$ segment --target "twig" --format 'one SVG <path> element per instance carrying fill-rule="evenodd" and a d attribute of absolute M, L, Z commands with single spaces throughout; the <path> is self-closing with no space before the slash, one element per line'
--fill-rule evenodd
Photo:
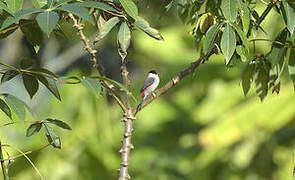
<path fill-rule="evenodd" d="M 74 23 L 73 27 L 77 29 L 78 33 L 78 34 L 83 42 L 85 50 L 88 52 L 91 58 L 90 58 L 93 64 L 93 65 L 98 71 L 100 75 L 100 76 L 104 76 L 104 71 L 103 69 L 97 61 L 96 54 L 97 51 L 91 48 L 89 41 L 85 35 L 83 31 L 83 27 L 82 25 L 78 23 L 78 21 L 71 12 L 70 14 L 69 12 L 69 17 L 71 18 Z M 117 103 L 125 113 L 127 112 L 127 108 L 124 106 L 119 97 L 117 97 L 115 93 L 111 92 L 108 94 L 114 98 Z M 113 89 L 113 85 L 108 82 L 104 80 L 102 82 L 105 84 L 108 89 Z"/>
<path fill-rule="evenodd" d="M 261 16 L 256 20 L 256 24 L 259 25 L 260 25 L 265 18 L 273 7 L 273 5 L 274 7 L 279 0 L 275 0 L 274 2 L 270 2 L 267 7 L 263 12 Z"/>
<path fill-rule="evenodd" d="M 1 147 L 9 147 L 17 151 L 23 155 L 28 161 L 32 166 L 37 173 L 40 177 L 42 180 L 44 180 L 46 179 L 42 176 L 40 172 L 34 164 L 26 154 L 25 154 L 19 149 L 13 146 L 6 144 L 5 145 L 1 145 Z"/>
<path fill-rule="evenodd" d="M 4 158 L 2 148 L 3 148 L 0 140 L 0 158 L 1 164 L 2 172 L 4 179 L 5 180 L 9 180 L 8 171 L 6 170 Z"/>
<path fill-rule="evenodd" d="M 12 121 L 14 122 L 10 122 L 0 126 L 0 128 L 3 127 L 10 125 L 12 125 L 18 123 L 28 123 L 32 124 L 40 122 L 41 121 Z"/>
<path fill-rule="evenodd" d="M 178 75 L 173 78 L 161 88 L 153 93 L 153 96 L 148 97 L 143 103 L 140 109 L 136 108 L 133 109 L 135 115 L 145 107 L 155 100 L 160 96 L 166 93 L 174 86 L 180 82 L 180 80 L 187 76 L 187 75 L 192 74 L 199 65 L 202 64 L 209 59 L 210 56 L 215 53 L 216 54 L 220 53 L 219 52 L 218 47 L 215 46 L 211 52 L 206 56 L 202 58 L 200 58 L 191 64 L 190 66 L 183 70 L 178 73 Z"/>

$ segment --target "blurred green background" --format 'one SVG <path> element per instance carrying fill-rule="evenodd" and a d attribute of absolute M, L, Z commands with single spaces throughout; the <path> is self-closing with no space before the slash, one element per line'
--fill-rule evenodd
<path fill-rule="evenodd" d="M 242 63 L 237 63 L 236 67 L 227 69 L 222 55 L 214 55 L 206 64 L 199 67 L 194 75 L 186 78 L 173 89 L 139 113 L 134 125 L 133 143 L 135 147 L 131 154 L 130 175 L 137 180 L 176 180 L 180 179 L 199 180 L 283 180 L 292 178 L 295 129 L 295 98 L 292 83 L 287 77 L 283 77 L 283 84 L 279 95 L 270 94 L 262 104 L 252 88 L 250 94 L 245 98 L 239 83 Z M 81 85 L 60 85 L 62 102 L 58 101 L 43 87 L 31 101 L 21 82 L 20 77 L 1 85 L 1 92 L 8 92 L 26 101 L 34 109 L 35 117 L 27 113 L 27 120 L 41 120 L 49 117 L 63 120 L 72 126 L 72 131 L 56 130 L 62 139 L 62 149 L 47 148 L 29 155 L 32 160 L 45 178 L 51 180 L 79 180 L 116 179 L 118 175 L 116 170 L 120 164 L 120 149 L 123 130 L 120 108 L 109 98 L 104 95 L 97 98 Z M 156 41 L 139 31 L 133 31 L 132 43 L 127 58 L 129 62 L 128 67 L 132 84 L 131 90 L 137 99 L 132 106 L 136 106 L 140 99 L 139 90 L 149 69 L 157 69 L 160 74 L 162 86 L 181 70 L 199 57 L 193 38 L 188 33 L 193 27 L 183 25 L 174 11 L 166 13 L 160 18 L 160 8 L 158 0 L 151 1 L 138 1 L 139 11 L 152 25 L 160 30 L 165 39 L 164 43 Z M 22 57 L 33 57 L 43 66 L 62 76 L 72 75 L 85 76 L 96 73 L 91 71 L 91 64 L 69 22 L 63 22 L 68 39 L 55 36 L 48 39 L 37 55 L 32 52 L 33 48 L 28 44 L 20 31 L 1 41 L 0 60 L 16 66 Z M 9 126 L 1 127 L 0 137 L 3 144 L 10 144 L 24 151 L 37 149 L 47 143 L 43 130 L 30 138 L 25 137 L 26 129 L 30 124 L 19 123 Z M 116 30 L 113 30 L 111 35 L 97 46 L 99 60 L 106 69 L 108 76 L 120 81 L 120 60 L 116 48 Z M 25 158 L 19 158 L 10 166 L 9 173 L 12 180 L 32 180 L 40 178 Z M 273 10 L 263 24 L 268 34 L 259 33 L 257 37 L 273 39 L 283 27 L 283 21 Z M 270 48 L 270 42 L 257 43 L 259 53 L 267 53 Z M 1 124 L 11 122 L 1 110 Z M 265 6 L 258 3 L 257 9 L 260 14 Z M 95 37 L 91 28 L 88 32 L 88 37 Z M 16 151 L 7 149 L 11 155 L 17 155 Z"/>

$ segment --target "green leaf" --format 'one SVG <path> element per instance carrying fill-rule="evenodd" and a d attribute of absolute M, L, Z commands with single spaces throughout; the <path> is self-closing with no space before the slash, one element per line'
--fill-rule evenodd
<path fill-rule="evenodd" d="M 11 25 L 5 29 L 1 31 L 0 32 L 0 39 L 3 39 L 7 37 L 18 29 L 19 25 L 15 24 L 13 24 Z"/>
<path fill-rule="evenodd" d="M 118 12 L 118 11 L 112 7 L 107 4 L 101 2 L 91 1 L 86 1 L 82 2 L 73 3 L 71 4 L 76 4 L 83 7 L 92 8 L 98 9 L 106 11 L 111 11 L 119 13 Z"/>
<path fill-rule="evenodd" d="M 0 2 L 0 9 L 2 9 L 9 13 L 9 14 L 13 15 L 14 13 L 8 8 L 6 4 L 1 1 Z"/>
<path fill-rule="evenodd" d="M 241 75 L 242 85 L 242 86 L 245 97 L 249 91 L 249 90 L 251 86 L 252 81 L 255 68 L 255 65 L 250 62 L 252 61 L 250 61 L 244 66 L 243 71 Z"/>
<path fill-rule="evenodd" d="M 36 122 L 38 123 L 31 124 L 27 129 L 26 133 L 26 137 L 29 137 L 37 133 L 41 130 L 42 126 L 42 123 Z"/>
<path fill-rule="evenodd" d="M 36 16 L 36 19 L 39 25 L 43 32 L 44 32 L 47 34 L 48 38 L 50 34 L 55 27 L 58 22 L 59 18 L 59 16 L 56 12 L 52 11 L 49 11 L 41 13 Z"/>
<path fill-rule="evenodd" d="M 262 63 L 259 65 L 255 67 L 257 67 L 256 72 L 257 72 L 256 75 L 255 83 L 256 89 L 256 93 L 259 97 L 262 102 L 267 95 L 268 91 L 269 74 L 269 70 L 265 65 L 261 65 Z"/>
<path fill-rule="evenodd" d="M 234 27 L 240 38 L 247 51 L 249 52 L 249 42 L 246 35 L 244 31 L 242 31 L 242 30 L 239 26 L 234 23 L 230 23 L 232 27 Z"/>
<path fill-rule="evenodd" d="M 96 79 L 85 77 L 87 78 L 81 78 L 81 82 L 84 87 L 85 87 L 89 90 L 97 97 L 100 95 L 101 91 L 101 85 Z"/>
<path fill-rule="evenodd" d="M 61 101 L 61 99 L 56 83 L 56 81 L 52 79 L 45 76 L 40 75 L 36 75 L 36 76 L 41 83 L 46 86 L 46 87 L 57 99 Z"/>
<path fill-rule="evenodd" d="M 226 60 L 226 64 L 228 64 L 229 63 L 232 56 L 235 50 L 236 46 L 236 39 L 235 34 L 232 28 L 229 24 L 226 24 L 224 31 L 222 35 L 221 42 L 221 50 L 224 55 Z"/>
<path fill-rule="evenodd" d="M 272 66 L 282 63 L 284 55 L 285 55 L 286 49 L 284 46 L 276 43 L 273 43 L 272 46 L 270 53 L 268 55 L 269 61 L 271 62 Z M 285 30 L 284 28 L 278 36 L 277 35 L 276 41 L 283 43 L 285 43 L 288 35 L 288 31 L 285 27 Z"/>
<path fill-rule="evenodd" d="M 0 108 L 11 120 L 12 118 L 11 111 L 9 107 L 5 102 L 5 100 L 4 102 L 1 98 L 0 100 Z"/>
<path fill-rule="evenodd" d="M 32 66 L 36 64 L 36 61 L 30 58 L 23 58 L 20 63 L 20 67 L 23 69 L 27 69 Z"/>
<path fill-rule="evenodd" d="M 238 7 L 237 0 L 222 0 L 221 7 L 221 9 L 226 19 L 232 22 L 235 22 L 237 17 L 237 13 Z"/>
<path fill-rule="evenodd" d="M 45 128 L 45 133 L 48 141 L 53 147 L 58 148 L 60 149 L 61 147 L 61 142 L 60 138 L 56 133 L 53 128 L 51 128 L 48 124 L 44 123 L 43 124 Z"/>
<path fill-rule="evenodd" d="M 138 9 L 135 3 L 131 0 L 119 0 L 124 9 L 128 15 L 132 17 L 132 18 L 136 20 L 138 16 Z"/>
<path fill-rule="evenodd" d="M 3 95 L 6 102 L 15 113 L 20 120 L 24 120 L 25 118 L 25 110 L 26 104 L 21 100 L 12 95 L 8 94 L 1 94 Z"/>
<path fill-rule="evenodd" d="M 22 10 L 15 13 L 14 16 L 10 16 L 5 19 L 0 29 L 0 31 L 8 27 L 12 24 L 18 21 L 24 17 L 31 14 L 41 12 L 45 10 L 40 9 L 32 8 L 30 9 Z"/>
<path fill-rule="evenodd" d="M 98 42 L 99 41 L 107 35 L 111 30 L 120 20 L 118 17 L 113 17 L 107 21 L 102 27 L 99 32 L 99 34 L 96 38 L 94 42 Z"/>
<path fill-rule="evenodd" d="M 50 8 L 52 8 L 56 1 L 59 1 L 57 0 L 47 0 L 47 6 Z"/>
<path fill-rule="evenodd" d="M 21 19 L 19 22 L 21 31 L 23 32 L 25 36 L 28 41 L 29 42 L 34 46 L 40 46 L 43 42 L 43 36 L 42 32 L 37 23 L 35 20 L 31 20 Z"/>
<path fill-rule="evenodd" d="M 1 83 L 3 83 L 12 79 L 18 75 L 19 73 L 19 71 L 11 70 L 7 70 L 9 71 L 6 71 L 3 75 L 1 79 Z"/>
<path fill-rule="evenodd" d="M 288 68 L 289 74 L 293 82 L 294 88 L 294 92 L 295 90 L 295 50 L 291 49 L 290 48 L 290 52 L 288 64 Z"/>
<path fill-rule="evenodd" d="M 26 90 L 30 96 L 31 100 L 36 93 L 37 93 L 39 86 L 38 80 L 32 75 L 27 73 L 23 73 L 22 76 L 24 85 Z"/>
<path fill-rule="evenodd" d="M 140 29 L 150 36 L 158 40 L 164 40 L 164 39 L 157 29 L 152 28 L 146 20 L 141 17 L 138 16 L 137 20 L 135 21 L 135 25 Z"/>
<path fill-rule="evenodd" d="M 247 34 L 249 29 L 250 23 L 250 19 L 251 19 L 249 10 L 247 6 L 246 7 L 245 3 L 240 3 L 242 4 L 241 7 L 241 18 L 243 26 L 243 30 L 245 34 Z"/>
<path fill-rule="evenodd" d="M 126 22 L 124 22 L 120 25 L 120 29 L 119 30 L 117 39 L 119 47 L 119 53 L 122 59 L 124 60 L 127 55 L 127 50 L 130 44 L 131 35 L 130 30 Z"/>
<path fill-rule="evenodd" d="M 293 34 L 295 27 L 295 9 L 291 7 L 291 6 L 288 2 L 284 1 L 282 1 L 282 5 L 281 8 L 282 10 L 285 23 L 290 33 Z"/>
<path fill-rule="evenodd" d="M 240 45 L 239 44 L 236 48 L 236 51 L 237 53 L 240 57 L 243 62 L 246 62 L 248 59 L 249 54 L 247 52 L 246 48 L 244 46 Z"/>
<path fill-rule="evenodd" d="M 47 123 L 49 123 L 54 124 L 64 129 L 71 130 L 73 129 L 66 123 L 60 120 L 48 118 L 49 119 L 47 119 L 42 122 Z"/>
<path fill-rule="evenodd" d="M 47 3 L 47 0 L 32 0 L 32 4 L 33 4 L 35 8 L 40 8 L 44 7 Z"/>
<path fill-rule="evenodd" d="M 210 52 L 211 52 L 212 49 L 214 45 L 216 37 L 219 31 L 222 24 L 223 23 L 218 23 L 210 27 L 206 33 L 204 41 L 204 53 L 206 54 Z"/>
<path fill-rule="evenodd" d="M 92 18 L 89 14 L 88 10 L 86 8 L 73 4 L 67 4 L 58 8 L 60 9 L 60 10 L 68 12 L 73 14 L 89 22 L 93 25 L 95 24 L 93 19 Z"/>
<path fill-rule="evenodd" d="M 15 13 L 21 10 L 22 9 L 23 1 L 24 0 L 7 0 L 6 2 L 9 9 L 14 13 Z"/>
<path fill-rule="evenodd" d="M 34 68 L 30 70 L 32 71 L 31 72 L 35 74 L 44 75 L 44 74 L 49 76 L 50 77 L 58 78 L 58 76 L 54 73 L 48 70 L 49 69 L 39 68 Z"/>

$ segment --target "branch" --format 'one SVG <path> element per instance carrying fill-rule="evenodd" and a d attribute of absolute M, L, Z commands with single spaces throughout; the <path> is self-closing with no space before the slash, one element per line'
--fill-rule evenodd
<path fill-rule="evenodd" d="M 82 25 L 78 23 L 78 21 L 71 12 L 70 14 L 69 12 L 69 17 L 71 18 L 74 23 L 73 27 L 77 29 L 79 35 L 81 40 L 82 40 L 84 45 L 84 49 L 89 53 L 91 61 L 92 61 L 94 67 L 97 69 L 100 76 L 104 76 L 104 71 L 101 65 L 97 63 L 96 53 L 97 51 L 91 48 L 89 41 L 85 35 L 83 31 L 83 27 Z M 112 96 L 120 107 L 121 107 L 124 112 L 127 112 L 127 109 L 121 101 L 119 97 L 117 97 L 115 93 L 112 91 L 108 93 Z M 111 90 L 112 90 L 114 86 L 108 82 L 104 80 L 101 81 L 106 85 L 106 87 Z"/>
<path fill-rule="evenodd" d="M 121 160 L 119 172 L 120 172 L 119 180 L 127 180 L 131 178 L 128 172 L 129 163 L 130 157 L 130 152 L 134 147 L 131 142 L 132 135 L 133 129 L 133 120 L 135 120 L 134 114 L 132 110 L 132 108 L 130 104 L 131 93 L 128 91 L 126 91 L 125 96 L 127 111 L 124 115 L 122 121 L 123 119 L 124 125 L 124 133 L 122 141 L 122 147 L 120 151 L 121 155 Z M 123 81 L 124 86 L 128 88 L 129 88 L 130 82 L 128 76 L 129 72 L 128 72 L 126 64 L 127 64 L 127 61 L 122 58 L 121 73 Z"/>
<path fill-rule="evenodd" d="M 192 63 L 191 64 L 190 66 L 183 70 L 178 73 L 178 75 L 173 78 L 161 88 L 153 93 L 152 96 L 148 97 L 143 103 L 140 109 L 136 108 L 137 109 L 133 109 L 134 113 L 134 116 L 145 107 L 162 95 L 166 93 L 173 87 L 177 84 L 185 77 L 188 75 L 192 74 L 199 65 L 202 64 L 209 59 L 212 54 L 217 54 L 219 53 L 219 49 L 216 44 L 215 46 L 210 53 L 206 56 L 202 58 L 200 58 Z"/>
<path fill-rule="evenodd" d="M 275 0 L 274 2 L 270 2 L 267 7 L 262 14 L 256 21 L 256 24 L 259 26 L 268 14 L 273 7 L 274 6 L 275 6 L 278 1 L 279 3 L 279 0 Z"/>

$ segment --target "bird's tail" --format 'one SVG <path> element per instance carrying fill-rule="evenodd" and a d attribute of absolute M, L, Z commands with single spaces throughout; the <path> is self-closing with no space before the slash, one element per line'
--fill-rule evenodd
<path fill-rule="evenodd" d="M 140 103 L 137 107 L 137 111 L 141 110 L 142 104 L 144 100 L 144 99 L 143 97 Z"/>

